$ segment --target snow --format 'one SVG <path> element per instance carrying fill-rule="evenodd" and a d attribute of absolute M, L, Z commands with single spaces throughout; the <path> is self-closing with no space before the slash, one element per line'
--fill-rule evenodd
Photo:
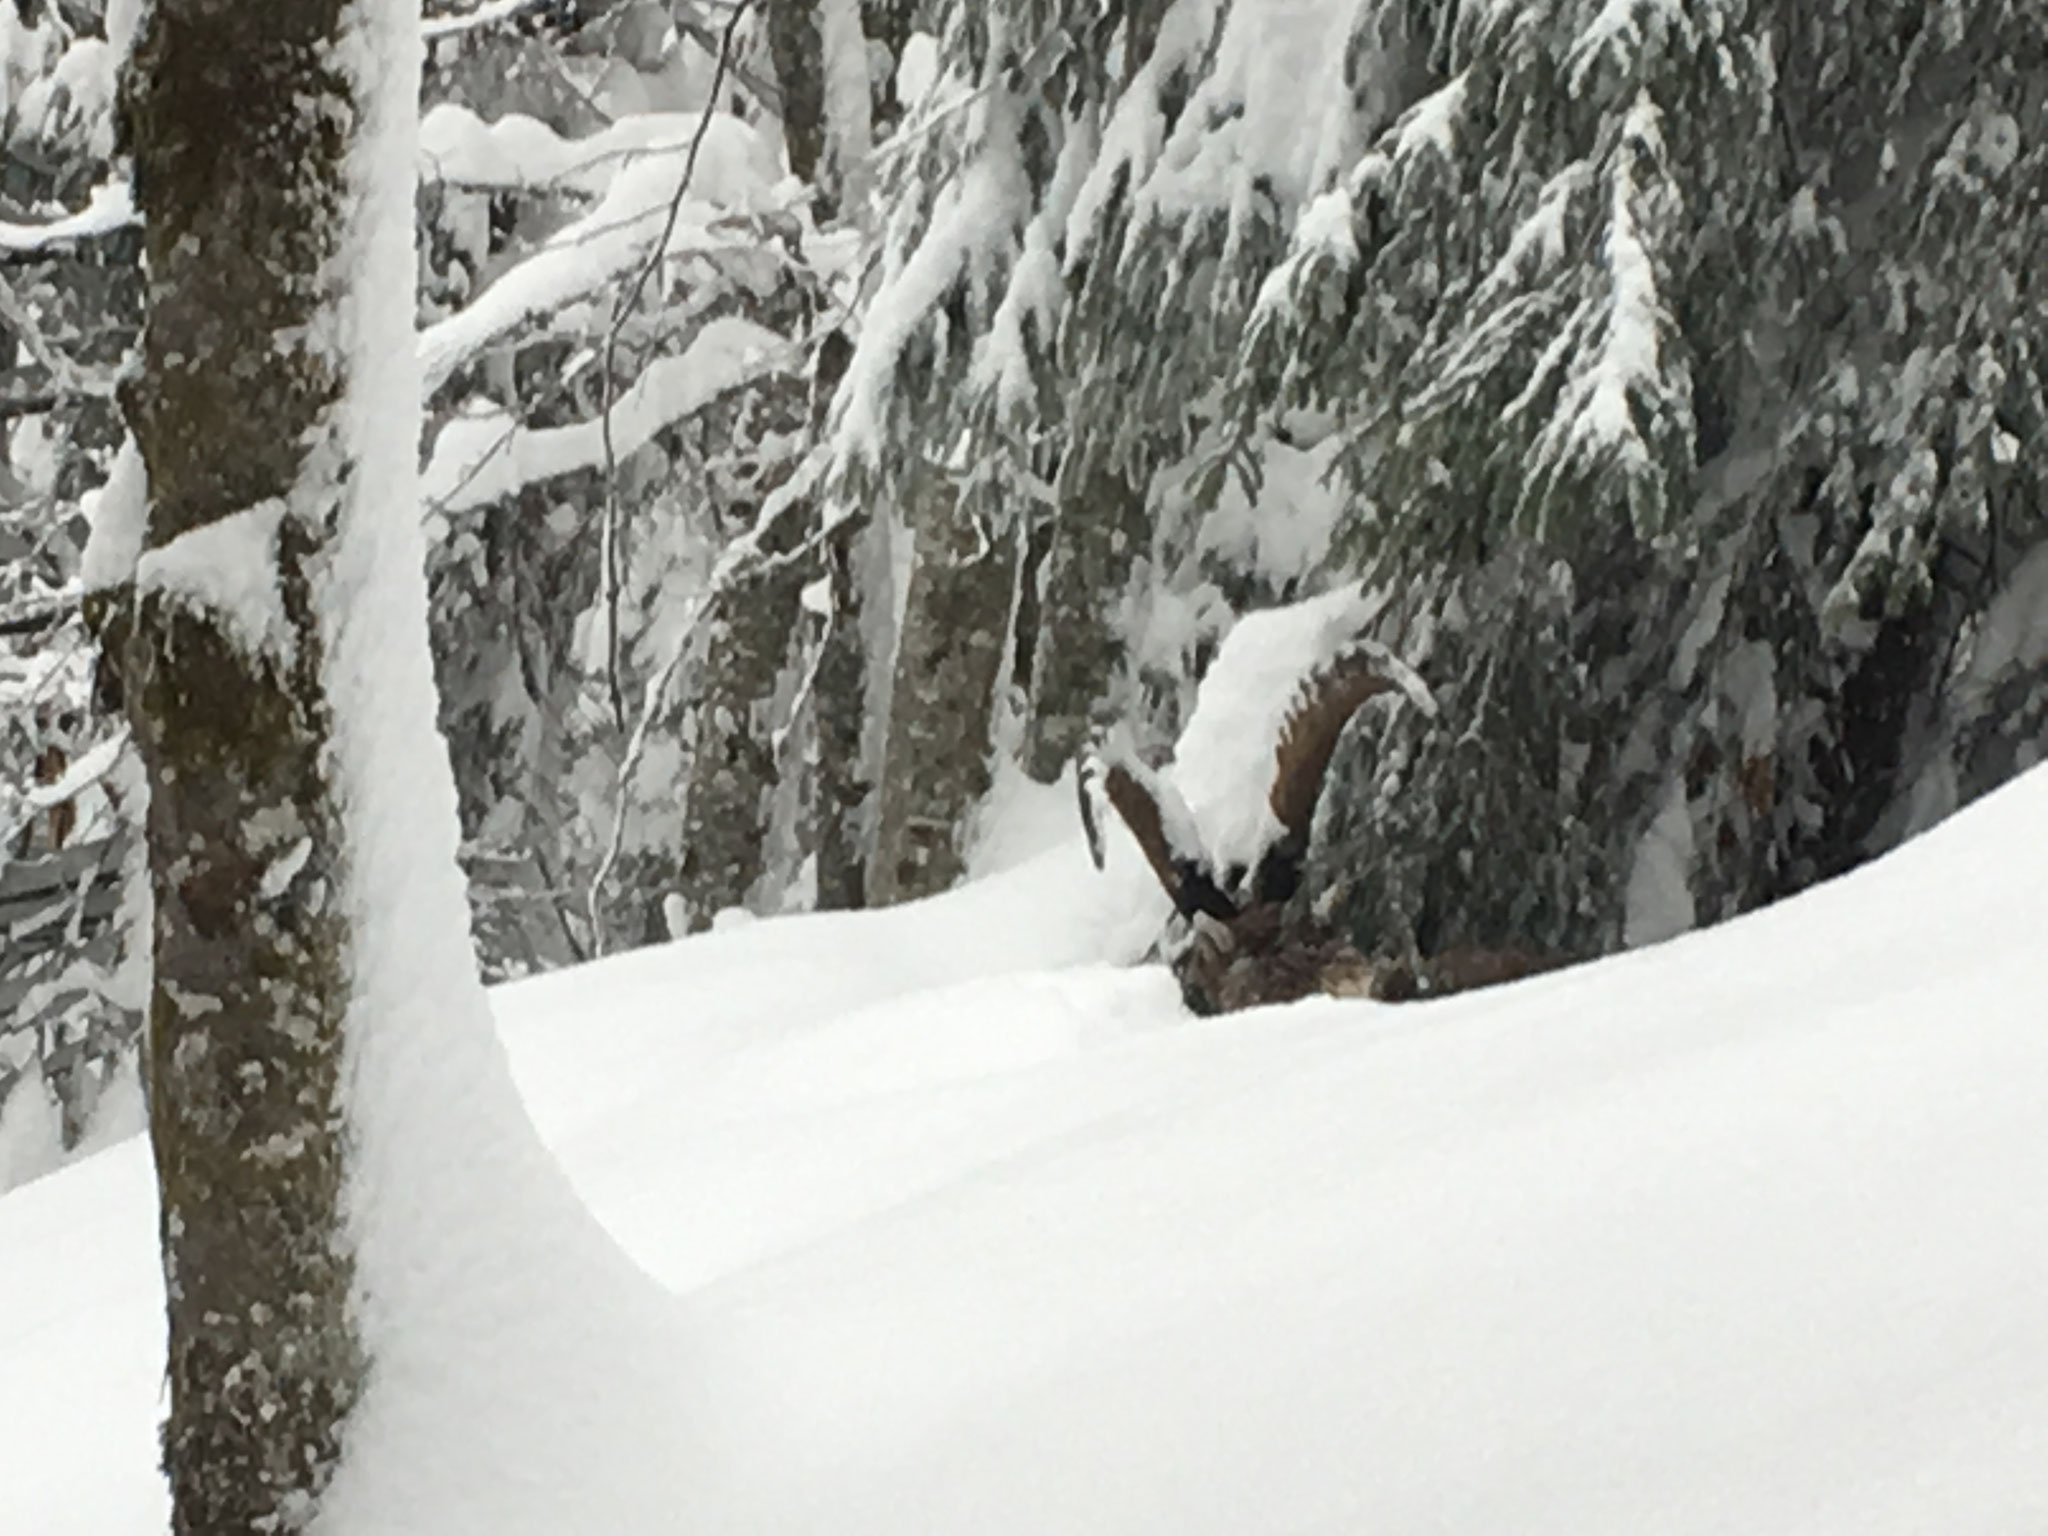
<path fill-rule="evenodd" d="M 106 41 L 89 36 L 74 39 L 50 72 L 23 91 L 16 109 L 20 127 L 48 141 L 69 135 L 78 138 L 93 158 L 104 159 L 114 151 L 113 106 L 117 57 Z"/>
<path fill-rule="evenodd" d="M 1465 113 L 1468 90 L 1468 75 L 1462 72 L 1443 86 L 1422 99 L 1402 117 L 1393 132 L 1393 156 L 1398 162 L 1427 150 L 1448 158 L 1455 154 L 1457 124 Z"/>
<path fill-rule="evenodd" d="M 494 1396 L 507 1355 L 596 1325 L 589 1296 L 544 1297 L 557 1313 L 508 1320 L 499 1303 L 535 1250 L 512 1210 L 437 1279 L 454 1290 L 392 1369 L 399 1385 L 462 1417 L 414 1416 L 418 1507 L 332 1521 L 330 1529 L 1101 1532 L 1362 1531 L 1988 1533 L 2037 1528 L 2048 1504 L 2048 1229 L 2037 1218 L 2048 1070 L 2037 923 L 2048 777 L 2032 773 L 1873 867 L 1752 918 L 1534 982 L 1420 1006 L 1321 1001 L 1202 1022 L 1180 1015 L 1163 970 L 1102 966 L 1117 891 L 1068 840 L 952 895 L 888 911 L 772 919 L 499 990 L 498 1024 L 539 1130 L 612 1235 L 675 1293 L 667 1323 L 641 1314 L 641 1350 L 687 1390 L 658 1435 L 550 1444 L 522 1428 L 534 1401 Z M 162 1353 L 147 1152 L 132 1142 L 0 1198 L 0 1460 L 12 1527 L 66 1536 L 163 1529 L 153 1436 Z M 593 1415 L 660 1406 L 615 1361 L 552 1348 L 530 1365 Z M 646 1477 L 655 1457 L 676 1502 L 642 1525 L 557 1517 L 576 1499 Z M 459 1097 L 419 1111 L 467 1119 Z"/>
<path fill-rule="evenodd" d="M 1351 584 L 1316 599 L 1245 615 L 1226 636 L 1201 686 L 1195 708 L 1177 744 L 1171 777 L 1194 818 L 1214 868 L 1250 867 L 1281 833 L 1268 801 L 1282 725 L 1303 681 L 1366 630 L 1383 603 Z M 1418 705 L 1434 709 L 1426 690 L 1396 659 L 1388 658 L 1385 664 Z"/>
<path fill-rule="evenodd" d="M 671 1460 L 679 1390 L 667 1299 L 605 1237 L 536 1138 L 513 1086 L 470 950 L 452 771 L 436 729 L 416 462 L 422 360 L 412 345 L 413 181 L 420 43 L 408 0 L 357 0 L 340 64 L 367 105 L 349 158 L 349 227 L 330 282 L 344 296 L 325 344 L 345 361 L 346 392 L 336 411 L 348 478 L 332 554 L 312 593 L 334 722 L 330 769 L 342 808 L 342 901 L 352 940 L 345 1113 L 355 1159 L 346 1204 L 355 1260 L 355 1313 L 376 1369 L 349 1423 L 348 1451 L 322 1502 L 321 1530 L 377 1530 L 650 1529 L 673 1498 Z M 646 1473 L 582 1483 L 556 1474 L 619 1454 Z M 454 1444 L 438 1432 L 446 1424 L 492 1425 L 488 1433 Z M 607 1397 L 560 1390 L 579 1375 L 607 1382 Z"/>
<path fill-rule="evenodd" d="M 143 552 L 134 568 L 138 594 L 159 592 L 181 606 L 218 615 L 248 653 L 288 656 L 293 632 L 284 610 L 277 567 L 277 542 L 286 504 L 272 499 L 182 533 L 164 545 Z M 110 542 L 126 535 L 109 531 Z"/>
<path fill-rule="evenodd" d="M 999 90 L 975 101 L 972 107 L 975 150 L 965 169 L 942 188 L 927 228 L 906 260 L 886 277 L 868 305 L 856 349 L 834 402 L 834 453 L 843 463 L 878 461 L 897 365 L 921 326 L 962 278 L 987 277 L 1014 241 L 1031 207 L 1030 187 L 1019 158 L 1015 101 Z"/>
<path fill-rule="evenodd" d="M 1692 822 L 1683 777 L 1676 777 L 1666 787 L 1663 802 L 1656 817 L 1642 833 L 1633 856 L 1626 888 L 1623 942 L 1629 949 L 1663 942 L 1693 928 L 1698 920 L 1690 883 L 1695 852 Z"/>
<path fill-rule="evenodd" d="M 94 187 L 83 210 L 49 222 L 26 224 L 0 221 L 0 251 L 23 253 L 42 251 L 71 241 L 95 237 L 137 222 L 130 186 L 125 182 L 111 182 Z"/>
<path fill-rule="evenodd" d="M 1966 704 L 1979 709 L 1997 684 L 2019 669 L 2035 667 L 2048 655 L 2048 542 L 2031 548 L 2016 564 L 2001 591 L 1986 610 L 1959 685 Z"/>
<path fill-rule="evenodd" d="M 1566 62 L 1572 95 L 1585 96 L 1604 61 L 1614 63 L 1624 80 L 1644 73 L 1643 57 L 1662 51 L 1671 37 L 1689 40 L 1695 35 L 1696 23 L 1681 0 L 1607 0 L 1573 40 Z M 1719 6 L 1702 7 L 1710 12 Z"/>
<path fill-rule="evenodd" d="M 1141 181 L 1134 176 L 1132 202 L 1140 223 L 1155 217 L 1172 218 L 1226 206 L 1234 239 L 1262 199 L 1273 198 L 1290 211 L 1307 200 L 1319 175 L 1350 159 L 1344 139 L 1352 109 L 1343 69 L 1357 8 L 1356 0 L 1242 0 L 1229 8 L 1215 46 L 1215 61 L 1161 146 L 1157 163 Z M 1305 106 L 1310 102 L 1338 103 L 1319 112 Z"/>
<path fill-rule="evenodd" d="M 110 466 L 107 481 L 81 498 L 90 532 L 81 562 L 81 580 L 90 591 L 117 585 L 135 575 L 147 527 L 147 470 L 133 436 L 126 438 Z"/>
<path fill-rule="evenodd" d="M 486 401 L 479 408 L 452 417 L 437 436 L 421 487 L 429 505 L 443 515 L 508 499 L 524 486 L 605 463 L 603 424 L 598 418 L 550 428 L 525 428 L 502 405 Z M 621 461 L 668 427 L 718 398 L 779 368 L 793 368 L 799 360 L 788 342 L 771 330 L 739 317 L 727 316 L 707 322 L 681 355 L 653 360 L 614 405 L 611 415 L 612 448 Z"/>
<path fill-rule="evenodd" d="M 1257 488 L 1248 490 L 1241 475 L 1230 475 L 1199 524 L 1197 551 L 1218 557 L 1229 569 L 1256 573 L 1276 589 L 1295 587 L 1311 580 L 1327 559 L 1337 525 L 1348 503 L 1331 468 L 1344 445 L 1344 437 L 1332 431 L 1307 449 L 1273 439 L 1258 445 Z M 1186 495 L 1182 482 L 1168 481 L 1174 495 L 1185 504 Z"/>
<path fill-rule="evenodd" d="M 913 32 L 905 43 L 897 69 L 896 86 L 898 99 L 907 110 L 914 110 L 922 104 L 940 79 L 941 71 L 940 52 L 937 39 L 929 32 Z"/>
<path fill-rule="evenodd" d="M 1654 265 L 1641 240 L 1633 206 L 1637 186 L 1626 160 L 1617 162 L 1605 254 L 1612 287 L 1611 308 L 1600 354 L 1588 378 L 1567 394 L 1579 407 L 1579 431 L 1594 436 L 1631 459 L 1647 458 L 1630 400 L 1636 391 L 1654 392 L 1660 377 L 1660 334 L 1665 320 Z M 1639 142 L 1661 155 L 1661 130 L 1656 110 L 1645 93 L 1631 109 L 1624 127 L 1624 143 Z"/>
<path fill-rule="evenodd" d="M 444 179 L 481 185 L 536 186 L 557 182 L 602 191 L 587 213 L 567 225 L 460 311 L 423 329 L 419 339 L 425 385 L 431 391 L 484 347 L 516 329 L 593 294 L 646 260 L 662 228 L 699 122 L 698 114 L 648 114 L 625 120 L 589 141 L 565 141 L 531 119 L 509 117 L 487 127 L 462 109 L 442 108 L 431 114 L 421 156 Z M 756 243 L 753 235 L 720 228 L 737 216 L 779 208 L 777 152 L 754 128 L 726 114 L 713 114 L 664 254 L 670 257 Z"/>
<path fill-rule="evenodd" d="M 1090 250 L 1121 186 L 1127 187 L 1132 220 L 1125 249 L 1151 226 L 1216 213 L 1224 215 L 1231 246 L 1261 217 L 1289 217 L 1356 155 L 1361 113 L 1343 73 L 1361 8 L 1356 0 L 1241 0 L 1225 8 L 1213 0 L 1179 0 L 1162 14 L 1152 49 L 1108 114 L 1100 150 L 1066 221 L 1067 261 L 1072 265 Z M 1199 81 L 1184 108 L 1169 125 L 1164 104 L 1175 80 Z M 1311 102 L 1332 103 L 1320 111 L 1304 107 Z"/>
<path fill-rule="evenodd" d="M 1167 138 L 1168 125 L 1162 99 L 1168 83 L 1182 73 L 1198 79 L 1198 62 L 1213 33 L 1218 0 L 1175 0 L 1160 18 L 1152 47 L 1113 108 L 1103 129 L 1097 157 L 1071 208 L 1064 241 L 1069 267 L 1077 264 L 1092 251 L 1095 238 L 1111 210 L 1120 182 L 1133 189 L 1143 184 L 1157 164 Z"/>
<path fill-rule="evenodd" d="M 993 393 L 999 411 L 1010 416 L 1029 411 L 1036 399 L 1026 328 L 1034 335 L 1040 355 L 1051 352 L 1065 295 L 1062 267 L 1055 243 L 1095 152 L 1094 136 L 1083 123 L 1072 127 L 1062 144 L 1052 181 L 1026 228 L 1011 278 L 980 342 L 971 379 L 975 388 Z"/>
<path fill-rule="evenodd" d="M 61 1107 L 38 1062 L 30 1060 L 25 1075 L 0 1102 L 0 1192 L 4 1192 L 46 1175 L 62 1164 Z"/>
<path fill-rule="evenodd" d="M 421 36 L 430 41 L 459 34 L 498 23 L 539 7 L 544 0 L 484 0 L 468 10 L 422 20 L 420 26 Z"/>
<path fill-rule="evenodd" d="M 440 103 L 424 115 L 419 129 L 422 176 L 470 188 L 506 190 L 556 189 L 601 197 L 625 167 L 646 159 L 664 166 L 672 184 L 700 120 L 697 113 L 648 112 L 624 118 L 583 139 L 565 138 L 541 120 L 513 112 L 487 122 L 471 109 L 454 103 Z M 715 114 L 692 180 L 692 190 L 710 202 L 726 198 L 741 204 L 759 193 L 766 167 L 758 137 L 747 125 L 727 115 Z"/>
<path fill-rule="evenodd" d="M 61 804 L 77 797 L 109 774 L 129 739 L 123 727 L 92 746 L 70 763 L 55 781 L 29 786 L 24 796 L 25 802 L 32 807 L 45 808 Z"/>

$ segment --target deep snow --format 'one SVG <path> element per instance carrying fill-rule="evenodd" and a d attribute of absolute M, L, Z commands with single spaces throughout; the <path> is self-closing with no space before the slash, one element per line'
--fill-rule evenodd
<path fill-rule="evenodd" d="M 363 1452 L 353 1474 L 391 1494 L 352 1529 L 597 1530 L 563 1511 L 669 1498 L 674 1528 L 718 1532 L 1744 1532 L 2008 1532 L 2048 1528 L 2048 957 L 2040 943 L 2048 774 L 2034 773 L 1859 874 L 1748 919 L 1578 970 L 1428 1005 L 1315 1002 L 1203 1022 L 1181 1016 L 1163 971 L 1101 964 L 1142 936 L 1147 875 L 1125 844 L 1099 878 L 1050 800 L 1011 807 L 1062 833 L 1057 845 L 949 896 L 886 912 L 771 919 L 497 991 L 500 1030 L 539 1130 L 607 1229 L 679 1298 L 640 1314 L 577 1319 L 578 1298 L 506 1279 L 471 1233 L 434 1331 L 412 1341 L 410 1454 Z M 148 1158 L 133 1141 L 0 1199 L 0 1528 L 104 1536 L 161 1529 L 164 1505 L 153 1468 L 162 1342 Z M 577 1431 L 557 1445 L 492 1387 L 507 1371 L 553 1394 Z M 635 1381 L 598 1362 L 622 1332 L 644 1345 Z M 660 1374 L 663 1422 L 613 1433 L 655 1402 Z"/>

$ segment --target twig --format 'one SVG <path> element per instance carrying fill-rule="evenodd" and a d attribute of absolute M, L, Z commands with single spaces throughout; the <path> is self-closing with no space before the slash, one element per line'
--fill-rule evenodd
<path fill-rule="evenodd" d="M 71 396 L 65 394 L 48 393 L 39 395 L 17 396 L 0 395 L 0 423 L 18 416 L 42 414 L 54 410 Z"/>
<path fill-rule="evenodd" d="M 738 26 L 751 6 L 751 0 L 738 0 L 720 37 L 720 48 L 706 103 L 691 140 L 681 176 L 667 208 L 663 227 L 614 313 L 606 335 L 602 376 L 601 432 L 605 464 L 604 514 L 601 558 L 607 619 L 607 685 L 616 728 L 625 728 L 625 711 L 620 673 L 619 613 L 622 579 L 620 552 L 616 449 L 612 431 L 615 362 L 620 334 L 666 254 L 730 65 Z"/>
<path fill-rule="evenodd" d="M 78 592 L 73 591 L 7 612 L 0 612 L 0 636 L 12 637 L 41 634 L 59 627 L 79 611 Z"/>

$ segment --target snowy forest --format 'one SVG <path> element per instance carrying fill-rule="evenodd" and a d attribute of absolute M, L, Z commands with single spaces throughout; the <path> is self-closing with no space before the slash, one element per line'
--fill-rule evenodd
<path fill-rule="evenodd" d="M 1381 980 L 1368 995 L 1457 990 L 1660 944 L 1810 891 L 1892 851 L 2020 776 L 2048 747 L 2048 17 L 2036 0 L 0 0 L 0 1187 L 23 1186 L 147 1128 L 155 1157 L 170 1359 L 162 1445 L 175 1531 L 385 1528 L 442 1498 L 493 1529 L 447 1468 L 414 1469 L 428 1415 L 455 1399 L 406 1395 L 444 1370 L 418 1323 L 485 1254 L 520 1276 L 493 1293 L 504 1316 L 550 1316 L 565 1296 L 605 1299 L 561 1352 L 661 1410 L 589 1428 L 553 1399 L 569 1375 L 506 1377 L 532 1444 L 592 1466 L 664 1464 L 677 1399 L 666 1297 L 618 1252 L 555 1168 L 519 1109 L 481 982 L 534 980 L 762 920 L 969 900 L 1019 808 L 1053 805 L 1101 869 L 1111 803 L 1186 923 L 1132 897 L 1086 954 L 1136 968 L 1169 957 L 1196 1013 L 1297 997 L 1202 981 L 1201 914 L 1258 901 Z M 668 1483 L 626 1480 L 584 1529 L 646 1530 L 664 1522 Z M 1215 831 L 1235 746 L 1257 778 L 1240 847 Z M 926 907 L 964 955 L 1007 940 Z M 1205 836 L 1222 884 L 1181 855 Z"/>
<path fill-rule="evenodd" d="M 1109 730 L 1156 754 L 1178 736 L 1209 658 L 1241 615 L 1358 580 L 1379 604 L 1374 632 L 1426 676 L 1441 712 L 1365 710 L 1341 742 L 1316 824 L 1311 876 L 1369 955 L 1415 955 L 1480 943 L 1584 959 L 1754 909 L 1878 855 L 2036 760 L 2048 723 L 2048 535 L 2041 518 L 2044 22 L 2025 0 L 1899 4 L 1644 0 L 993 3 L 500 0 L 427 16 L 417 195 L 423 483 L 440 722 L 454 759 L 477 957 L 489 979 L 520 977 L 752 914 L 889 904 L 947 889 L 1006 779 L 1055 780 Z M 0 8 L 0 698 L 0 911 L 0 1094 L 76 1145 L 134 1056 L 141 790 L 121 715 L 96 691 L 87 530 L 130 480 L 121 392 L 138 374 L 144 283 L 116 78 L 138 15 L 124 0 L 7 0 Z"/>

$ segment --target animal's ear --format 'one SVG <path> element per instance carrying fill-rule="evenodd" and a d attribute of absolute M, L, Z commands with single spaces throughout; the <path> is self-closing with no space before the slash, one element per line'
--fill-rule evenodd
<path fill-rule="evenodd" d="M 1436 703 L 1419 677 L 1377 642 L 1359 641 L 1310 676 L 1300 689 L 1284 721 L 1276 754 L 1275 776 L 1269 796 L 1270 807 L 1291 845 L 1305 849 L 1315 808 L 1336 745 L 1346 723 L 1361 705 L 1380 693 L 1398 689 L 1433 717 Z"/>

